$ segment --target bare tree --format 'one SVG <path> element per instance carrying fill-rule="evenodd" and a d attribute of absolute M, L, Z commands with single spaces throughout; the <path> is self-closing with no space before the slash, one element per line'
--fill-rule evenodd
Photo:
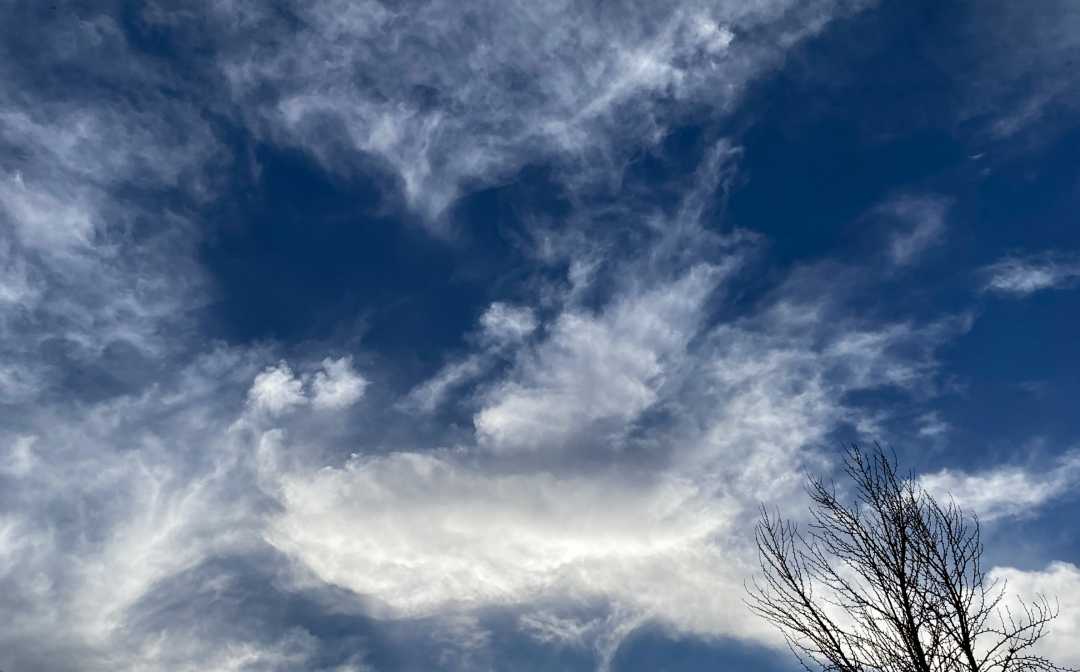
<path fill-rule="evenodd" d="M 1004 584 L 989 578 L 981 563 L 983 550 L 978 519 L 964 512 L 955 502 L 940 503 L 920 487 L 914 477 L 899 475 L 895 459 L 878 448 L 869 452 L 853 446 L 846 454 L 843 468 L 854 484 L 852 502 L 841 501 L 835 485 L 814 477 L 808 481 L 812 517 L 805 531 L 763 508 L 756 537 L 763 576 L 748 585 L 750 608 L 780 629 L 805 669 L 834 672 L 1046 672 L 1066 670 L 1036 653 L 1035 647 L 1059 609 L 1043 596 L 1009 606 Z"/>

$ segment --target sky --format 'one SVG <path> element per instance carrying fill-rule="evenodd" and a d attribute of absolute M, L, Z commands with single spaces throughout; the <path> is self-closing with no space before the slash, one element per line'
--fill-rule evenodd
<path fill-rule="evenodd" d="M 761 504 L 804 521 L 806 475 L 834 475 L 844 444 L 881 442 L 933 492 L 981 516 L 988 568 L 1018 595 L 1058 595 L 1061 611 L 1041 649 L 1063 664 L 1080 665 L 1080 348 L 1080 5 L 1072 0 L 658 0 L 648 1 L 390 0 L 0 1 L 0 396 L 0 668 L 8 672 L 526 670 L 657 671 L 797 669 L 780 636 L 746 609 L 744 585 L 757 569 L 752 530 Z"/>

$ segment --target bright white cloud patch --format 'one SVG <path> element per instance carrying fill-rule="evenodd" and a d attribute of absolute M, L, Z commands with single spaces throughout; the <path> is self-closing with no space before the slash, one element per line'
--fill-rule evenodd
<path fill-rule="evenodd" d="M 318 409 L 340 410 L 355 404 L 363 395 L 368 382 L 357 372 L 353 369 L 351 358 L 343 357 L 338 359 L 325 358 L 322 362 L 322 370 L 316 372 L 311 384 L 312 404 Z"/>
<path fill-rule="evenodd" d="M 274 521 L 268 537 L 275 546 L 305 562 L 320 579 L 377 598 L 400 615 L 432 615 L 451 609 L 496 605 L 520 605 L 545 596 L 561 595 L 574 599 L 611 599 L 699 631 L 734 628 L 737 621 L 722 604 L 692 597 L 706 578 L 720 582 L 727 572 L 724 549 L 715 536 L 728 533 L 735 509 L 688 479 L 665 476 L 635 486 L 615 473 L 600 478 L 573 475 L 484 473 L 442 456 L 411 453 L 379 458 L 356 458 L 341 468 L 282 477 L 283 514 Z M 661 592 L 651 581 L 658 575 L 670 575 Z M 687 598 L 697 602 L 701 610 L 686 610 Z"/>
<path fill-rule="evenodd" d="M 474 421 L 481 440 L 496 451 L 562 449 L 581 432 L 593 429 L 601 435 L 625 431 L 634 418 L 657 400 L 657 390 L 664 382 L 664 370 L 677 366 L 688 340 L 694 335 L 702 304 L 717 282 L 718 268 L 698 267 L 677 282 L 615 303 L 597 318 L 574 310 L 563 314 L 553 326 L 549 338 L 532 353 L 522 355 L 519 376 L 494 388 Z"/>
<path fill-rule="evenodd" d="M 1060 459 L 1057 464 L 1047 470 L 1021 467 L 1000 467 L 980 472 L 968 473 L 951 470 L 944 470 L 922 476 L 920 480 L 928 490 L 942 497 L 951 497 L 963 508 L 977 514 L 985 520 L 1032 513 L 1040 507 L 1073 491 L 1080 480 L 1080 454 L 1073 452 Z"/>
<path fill-rule="evenodd" d="M 251 408 L 274 416 L 310 403 L 314 408 L 322 410 L 340 410 L 350 407 L 362 398 L 368 381 L 353 368 L 351 357 L 331 358 L 322 359 L 319 370 L 303 376 L 296 375 L 288 364 L 283 361 L 266 369 L 255 377 L 248 393 L 248 403 Z"/>
<path fill-rule="evenodd" d="M 1009 591 L 1018 597 L 1030 600 L 1040 596 L 1047 597 L 1060 608 L 1058 617 L 1048 626 L 1047 635 L 1040 643 L 1036 653 L 1046 656 L 1060 664 L 1075 666 L 1080 665 L 1080 647 L 1076 646 L 1080 638 L 1080 568 L 1070 562 L 1052 562 L 1042 571 L 1026 571 L 1008 567 L 995 567 L 990 574 L 990 578 L 1006 582 Z"/>
<path fill-rule="evenodd" d="M 284 361 L 279 364 L 268 368 L 256 376 L 248 395 L 249 404 L 257 410 L 265 411 L 271 414 L 278 414 L 300 405 L 307 403 L 308 399 L 304 393 L 302 381 L 294 375 L 290 367 Z"/>

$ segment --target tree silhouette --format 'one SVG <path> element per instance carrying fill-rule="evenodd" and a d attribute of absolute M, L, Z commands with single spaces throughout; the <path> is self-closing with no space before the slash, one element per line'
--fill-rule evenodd
<path fill-rule="evenodd" d="M 1031 601 L 1007 601 L 1005 584 L 989 578 L 981 563 L 983 551 L 979 521 L 952 501 L 941 503 L 921 488 L 914 477 L 899 475 L 895 458 L 880 450 L 865 451 L 856 446 L 846 452 L 843 469 L 854 485 L 852 502 L 842 501 L 835 485 L 814 476 L 808 480 L 812 517 L 806 531 L 764 508 L 755 533 L 762 574 L 748 585 L 750 609 L 780 629 L 805 669 L 834 672 L 1046 672 L 1068 670 L 1039 655 L 1034 648 L 1059 610 L 1043 595 Z"/>

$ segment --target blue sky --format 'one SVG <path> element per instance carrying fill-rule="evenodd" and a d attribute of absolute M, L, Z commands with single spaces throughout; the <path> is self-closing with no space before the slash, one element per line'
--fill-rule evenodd
<path fill-rule="evenodd" d="M 982 516 L 988 566 L 1019 595 L 1058 594 L 1062 609 L 1044 652 L 1080 665 L 1080 499 L 1080 355 L 1080 161 L 1080 6 L 1071 1 L 657 0 L 652 3 L 376 0 L 38 3 L 7 0 L 0 34 L 0 644 L 0 670 L 87 670 L 796 670 L 780 638 L 742 605 L 744 581 L 756 570 L 751 527 L 762 501 L 798 520 L 805 515 L 802 478 L 835 470 L 838 445 L 876 440 L 895 449 L 926 487 Z"/>

